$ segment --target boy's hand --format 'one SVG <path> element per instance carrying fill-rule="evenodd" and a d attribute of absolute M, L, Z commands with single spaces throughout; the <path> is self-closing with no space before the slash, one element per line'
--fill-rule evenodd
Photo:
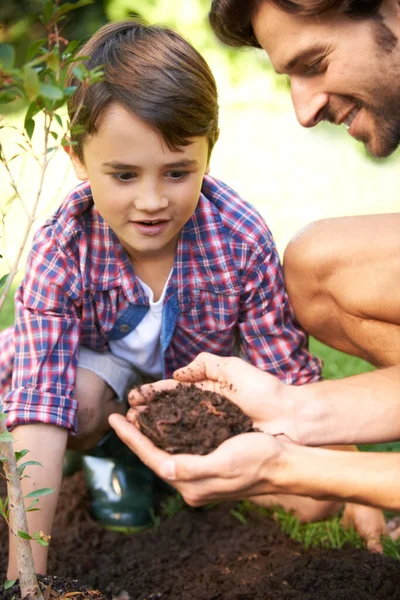
<path fill-rule="evenodd" d="M 383 548 L 381 542 L 381 535 L 388 535 L 387 527 L 383 513 L 380 509 L 353 503 L 347 503 L 343 514 L 342 523 L 343 527 L 348 528 L 352 527 L 356 530 L 360 537 L 366 541 L 368 550 L 379 553 L 383 553 Z"/>
<path fill-rule="evenodd" d="M 151 469 L 160 477 L 168 482 L 180 492 L 187 503 L 192 506 L 200 506 L 217 500 L 240 499 L 263 494 L 277 492 L 279 488 L 276 483 L 280 474 L 283 457 L 283 444 L 272 436 L 254 433 L 238 435 L 226 441 L 210 454 L 204 456 L 187 454 L 171 455 L 159 449 L 133 425 L 120 415 L 114 414 L 109 417 L 110 424 L 124 443 Z"/>
<path fill-rule="evenodd" d="M 295 420 L 295 401 L 293 397 L 297 391 L 296 387 L 283 384 L 275 377 L 236 357 L 221 357 L 208 353 L 201 353 L 195 360 L 186 367 L 177 370 L 174 374 L 175 380 L 167 380 L 142 386 L 129 394 L 129 401 L 132 408 L 128 413 L 127 417 L 131 422 L 136 423 L 137 415 L 153 399 L 155 392 L 176 387 L 178 381 L 187 385 L 193 383 L 200 388 L 216 392 L 224 396 L 241 408 L 243 412 L 253 420 L 254 427 L 272 435 L 284 434 L 293 441 L 298 441 L 298 433 Z"/>

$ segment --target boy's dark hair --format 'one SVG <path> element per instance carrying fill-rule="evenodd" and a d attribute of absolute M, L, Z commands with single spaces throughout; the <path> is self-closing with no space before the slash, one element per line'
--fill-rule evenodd
<path fill-rule="evenodd" d="M 90 70 L 99 65 L 105 74 L 102 81 L 89 86 L 82 84 L 71 70 L 66 85 L 77 86 L 77 90 L 67 105 L 71 121 L 78 107 L 82 107 L 74 124 L 82 126 L 84 133 L 72 135 L 75 153 L 83 161 L 82 144 L 86 136 L 95 133 L 104 110 L 113 102 L 117 102 L 162 135 L 169 148 L 175 150 L 190 143 L 188 139 L 197 136 L 207 136 L 209 144 L 209 156 L 218 137 L 218 100 L 215 80 L 205 60 L 188 42 L 177 33 L 165 27 L 148 25 L 139 20 L 127 20 L 106 25 L 99 29 L 80 50 L 78 55 L 91 57 L 83 63 Z"/>
<path fill-rule="evenodd" d="M 211 27 L 219 39 L 228 45 L 238 47 L 243 46 L 260 47 L 253 30 L 251 22 L 256 11 L 261 4 L 268 2 L 285 12 L 302 16 L 316 16 L 326 14 L 345 14 L 351 17 L 362 18 L 372 17 L 376 15 L 382 3 L 382 0 L 305 0 L 301 1 L 291 0 L 213 0 L 209 16 Z"/>

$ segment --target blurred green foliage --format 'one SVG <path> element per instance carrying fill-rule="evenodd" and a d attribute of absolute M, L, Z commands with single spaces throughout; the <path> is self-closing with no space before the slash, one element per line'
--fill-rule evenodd
<path fill-rule="evenodd" d="M 208 23 L 208 13 L 210 6 L 210 0 L 132 0 L 95 0 L 91 5 L 83 7 L 78 11 L 72 11 L 60 29 L 60 34 L 67 39 L 86 40 L 105 23 L 132 17 L 139 17 L 150 23 L 166 25 L 180 32 L 207 58 L 212 54 L 227 72 L 231 81 L 235 83 L 248 70 L 247 53 L 223 46 L 215 37 Z M 32 42 L 43 37 L 43 30 L 37 18 L 42 14 L 45 0 L 8 0 L 0 4 L 0 42 L 13 44 L 16 51 L 16 66 L 20 66 L 23 62 L 27 49 Z M 269 68 L 269 64 L 262 52 L 255 52 L 255 63 L 261 69 Z M 75 4 L 77 0 L 72 0 L 70 4 Z"/>

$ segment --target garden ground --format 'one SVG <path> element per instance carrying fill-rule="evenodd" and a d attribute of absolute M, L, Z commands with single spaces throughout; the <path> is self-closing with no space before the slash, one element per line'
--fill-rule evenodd
<path fill-rule="evenodd" d="M 180 508 L 178 498 L 172 497 L 164 505 L 163 513 L 173 515 L 160 522 L 156 517 L 153 529 L 132 536 L 106 531 L 91 519 L 88 513 L 88 502 L 82 473 L 77 473 L 64 481 L 53 533 L 48 572 L 59 577 L 76 578 L 111 597 L 125 590 L 131 600 L 321 600 L 400 600 L 400 568 L 397 560 L 349 547 L 339 550 L 306 548 L 284 534 L 279 523 L 244 504 L 239 506 L 223 504 L 203 509 Z M 1 522 L 0 572 L 4 572 L 6 565 L 6 526 Z M 330 543 L 340 545 L 343 540 L 339 529 Z"/>

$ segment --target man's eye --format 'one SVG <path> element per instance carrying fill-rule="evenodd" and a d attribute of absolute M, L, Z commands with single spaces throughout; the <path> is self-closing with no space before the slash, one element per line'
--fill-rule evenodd
<path fill-rule="evenodd" d="M 134 173 L 129 172 L 126 172 L 122 173 L 116 173 L 112 174 L 112 177 L 117 180 L 120 181 L 127 182 L 125 181 L 130 181 L 135 178 L 133 177 L 135 176 Z"/>
<path fill-rule="evenodd" d="M 311 64 L 307 65 L 304 66 L 304 71 L 306 75 L 311 75 L 318 74 L 324 71 L 326 67 L 325 66 L 325 62 L 324 64 L 323 58 L 318 59 L 318 60 Z"/>

